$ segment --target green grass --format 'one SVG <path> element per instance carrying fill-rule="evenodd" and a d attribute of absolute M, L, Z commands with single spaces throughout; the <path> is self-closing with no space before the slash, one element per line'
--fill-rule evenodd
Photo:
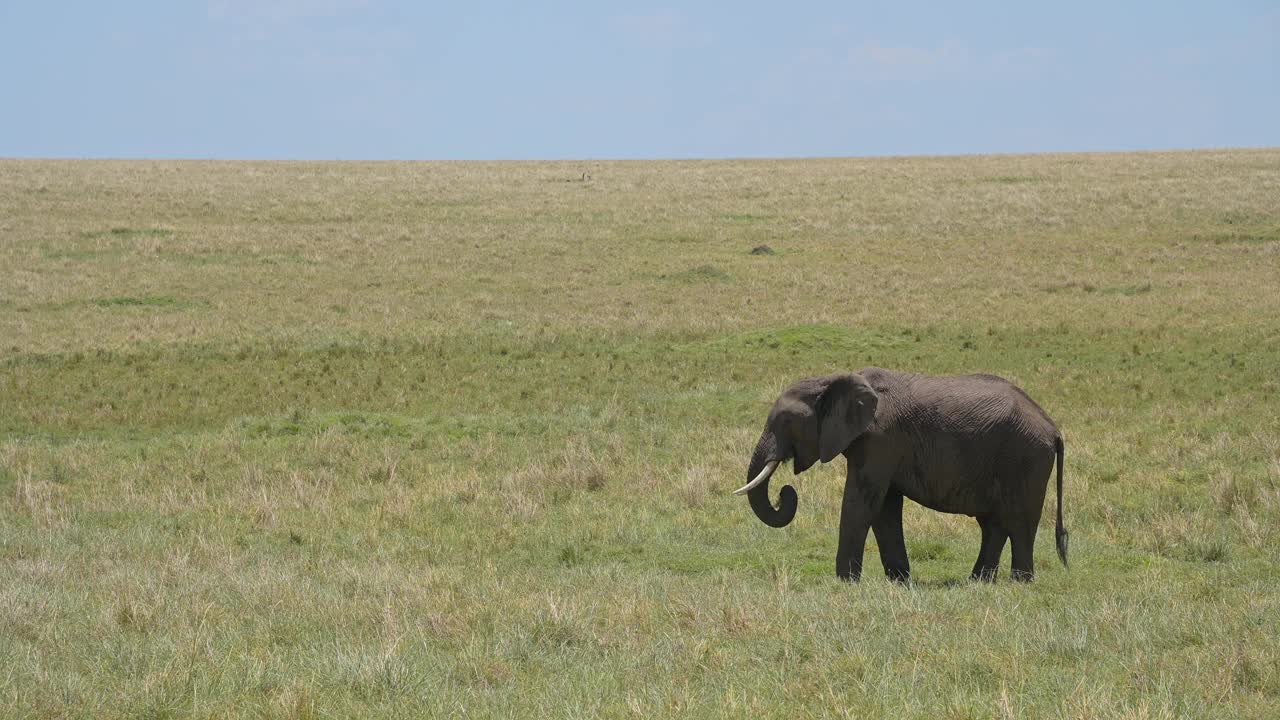
<path fill-rule="evenodd" d="M 0 161 L 0 535 L 0 717 L 450 716 L 1060 718 L 1273 717 L 1280 713 L 1280 414 L 1279 151 L 1260 151 L 797 161 L 522 163 L 284 163 Z M 873 365 L 933 373 L 994 372 L 1017 380 L 1066 432 L 1066 511 L 1072 568 L 1057 564 L 1047 512 L 1032 586 L 997 585 L 967 583 L 979 538 L 974 521 L 908 506 L 905 528 L 916 581 L 898 588 L 872 572 L 856 587 L 833 579 L 843 460 L 793 478 L 801 499 L 796 522 L 782 531 L 762 526 L 734 490 L 771 401 L 794 378 Z"/>

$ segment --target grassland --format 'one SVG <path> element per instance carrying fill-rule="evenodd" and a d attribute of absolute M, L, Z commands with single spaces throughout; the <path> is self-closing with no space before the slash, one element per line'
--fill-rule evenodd
<path fill-rule="evenodd" d="M 722 162 L 459 163 L 0 162 L 0 717 L 519 717 L 1270 718 L 1280 713 L 1280 150 L 1143 154 Z M 730 491 L 739 485 L 769 402 L 793 378 L 872 364 L 931 373 L 990 371 L 1016 379 L 1066 431 L 1066 508 L 1073 567 L 1063 570 L 1042 532 L 1034 585 L 965 583 L 979 544 L 976 523 L 909 506 L 905 523 L 916 581 L 900 588 L 873 574 L 853 587 L 832 576 L 842 459 L 796 478 L 801 512 L 787 530 L 766 529 Z"/>

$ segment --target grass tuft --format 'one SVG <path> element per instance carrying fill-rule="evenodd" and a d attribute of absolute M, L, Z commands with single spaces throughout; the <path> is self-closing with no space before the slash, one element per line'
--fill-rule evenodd
<path fill-rule="evenodd" d="M 79 237 L 86 239 L 98 239 L 107 238 L 125 240 L 139 238 L 165 238 L 172 237 L 174 233 L 172 229 L 158 228 L 145 228 L 113 227 L 106 230 L 82 232 Z"/>
<path fill-rule="evenodd" d="M 731 276 L 725 271 L 713 265 L 704 264 L 682 272 L 672 274 L 666 277 L 676 282 L 687 284 L 709 282 L 728 282 L 732 280 Z"/>

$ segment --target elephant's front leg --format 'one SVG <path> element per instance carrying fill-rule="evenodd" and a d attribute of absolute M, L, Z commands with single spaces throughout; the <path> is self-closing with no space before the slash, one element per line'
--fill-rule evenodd
<path fill-rule="evenodd" d="M 903 532 L 902 520 L 903 498 L 900 492 L 890 491 L 884 497 L 880 511 L 871 526 L 878 545 L 882 563 L 886 576 L 892 581 L 905 583 L 910 581 L 910 567 Z"/>
<path fill-rule="evenodd" d="M 836 557 L 836 575 L 841 579 L 857 582 L 860 578 L 867 534 L 875 517 L 879 514 L 883 493 L 866 492 L 855 479 L 852 473 L 846 483 L 842 504 L 838 546 Z"/>

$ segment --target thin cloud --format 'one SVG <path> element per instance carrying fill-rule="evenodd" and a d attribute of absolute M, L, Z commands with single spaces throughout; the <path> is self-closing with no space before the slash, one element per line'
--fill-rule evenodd
<path fill-rule="evenodd" d="M 1056 53 L 1046 48 L 1036 47 L 1024 47 L 1016 49 L 998 52 L 990 56 L 989 65 L 996 70 L 1008 70 L 1021 71 L 1039 67 L 1054 60 Z"/>
<path fill-rule="evenodd" d="M 697 47 L 707 44 L 710 40 L 710 35 L 695 28 L 682 13 L 671 9 L 662 9 L 647 13 L 626 14 L 613 17 L 609 23 L 611 30 L 636 45 L 667 50 L 678 48 Z"/>
<path fill-rule="evenodd" d="M 338 16 L 365 7 L 370 0 L 210 0 L 208 7 L 208 16 L 216 20 L 251 23 L 271 22 L 278 23 L 314 18 Z"/>
<path fill-rule="evenodd" d="M 883 73 L 898 74 L 918 74 L 936 71 L 953 71 L 971 63 L 971 54 L 966 47 L 954 41 L 949 41 L 936 48 L 929 48 L 910 46 L 888 46 L 867 41 L 849 52 L 849 65 Z"/>
<path fill-rule="evenodd" d="M 290 75 L 295 83 L 299 77 L 344 77 L 353 81 L 352 93 L 359 87 L 384 84 L 398 79 L 397 62 L 413 45 L 407 30 L 357 20 L 364 19 L 352 17 L 369 4 L 368 0 L 270 0 L 263 2 L 248 0 L 211 0 L 208 13 L 214 21 L 215 32 L 208 46 L 193 53 L 198 60 L 220 72 L 228 70 L 268 75 L 280 72 L 297 72 L 303 75 Z M 342 23 L 325 22 L 335 17 L 343 17 Z"/>

